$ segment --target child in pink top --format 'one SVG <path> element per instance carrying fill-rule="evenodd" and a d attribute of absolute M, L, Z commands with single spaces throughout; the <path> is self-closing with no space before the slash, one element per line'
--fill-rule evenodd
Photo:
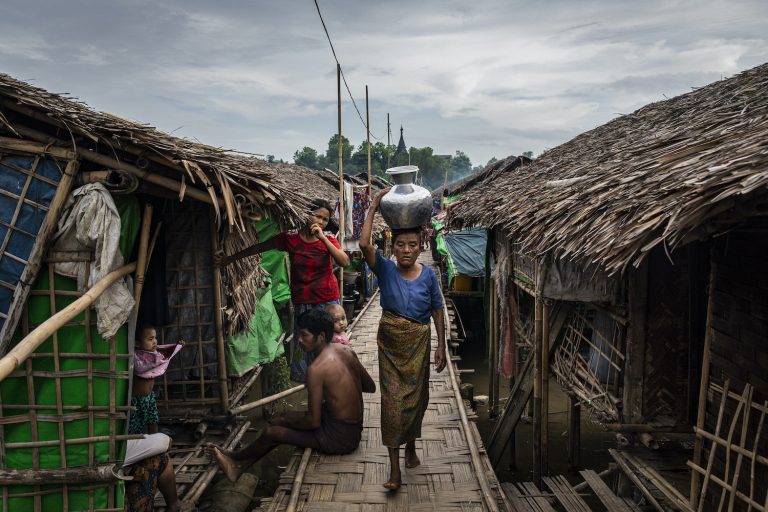
<path fill-rule="evenodd" d="M 180 351 L 185 344 L 182 339 L 176 344 L 157 345 L 156 329 L 152 326 L 141 326 L 136 333 L 136 344 L 134 356 L 134 377 L 132 389 L 131 405 L 136 409 L 130 412 L 129 429 L 129 434 L 138 434 L 145 433 L 152 434 L 157 432 L 159 417 L 155 397 L 153 390 L 155 378 L 163 375 L 167 369 L 171 359 Z"/>
<path fill-rule="evenodd" d="M 346 333 L 347 324 L 347 320 L 344 308 L 337 304 L 331 304 L 325 307 L 326 312 L 330 315 L 333 321 L 334 329 L 334 333 L 332 339 L 332 343 L 339 343 L 345 345 L 350 345 L 349 339 Z"/>

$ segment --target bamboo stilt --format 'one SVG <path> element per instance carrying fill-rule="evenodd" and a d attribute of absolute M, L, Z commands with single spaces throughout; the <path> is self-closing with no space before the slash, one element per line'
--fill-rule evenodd
<path fill-rule="evenodd" d="M 542 301 L 541 328 L 542 333 L 541 370 L 541 464 L 542 474 L 548 475 L 548 468 L 549 408 L 549 328 L 550 306 L 546 301 Z"/>
<path fill-rule="evenodd" d="M 541 488 L 542 480 L 542 461 L 541 457 L 542 451 L 541 442 L 542 426 L 541 428 L 542 416 L 542 362 L 543 340 L 542 326 L 543 302 L 540 293 L 540 289 L 538 284 L 536 288 L 534 311 L 534 349 L 532 357 L 534 358 L 533 407 L 533 481 L 536 486 Z M 540 272 L 538 262 L 537 264 L 537 274 Z"/>
<path fill-rule="evenodd" d="M 213 288 L 214 310 L 214 318 L 216 334 L 218 366 L 218 378 L 220 389 L 220 396 L 222 408 L 224 412 L 228 411 L 230 406 L 228 388 L 225 341 L 223 326 L 223 313 L 222 292 L 221 271 L 219 267 L 213 265 Z M 213 215 L 210 218 L 210 231 L 213 254 L 216 254 L 219 250 L 218 230 Z"/>

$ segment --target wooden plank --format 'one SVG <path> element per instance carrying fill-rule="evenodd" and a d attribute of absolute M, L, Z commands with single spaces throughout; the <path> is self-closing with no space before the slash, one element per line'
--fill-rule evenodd
<path fill-rule="evenodd" d="M 519 484 L 525 493 L 524 496 L 530 505 L 535 505 L 540 512 L 556 512 L 550 503 L 550 502 L 548 497 L 538 488 L 537 488 L 533 482 L 524 482 L 526 483 Z"/>
<path fill-rule="evenodd" d="M 579 472 L 590 486 L 596 495 L 609 511 L 624 512 L 631 512 L 630 508 L 622 499 L 615 495 L 602 479 L 593 470 L 584 470 Z"/>
<path fill-rule="evenodd" d="M 553 477 L 543 477 L 543 481 L 552 491 L 557 499 L 567 512 L 590 512 L 590 508 L 587 504 L 571 487 L 567 480 L 562 476 L 557 476 Z"/>

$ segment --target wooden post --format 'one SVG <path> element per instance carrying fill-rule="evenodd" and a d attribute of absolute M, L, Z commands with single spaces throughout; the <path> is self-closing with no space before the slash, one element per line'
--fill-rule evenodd
<path fill-rule="evenodd" d="M 217 357 L 217 370 L 218 375 L 220 400 L 223 412 L 227 412 L 230 407 L 228 388 L 225 341 L 223 325 L 223 314 L 221 272 L 219 266 L 213 266 L 213 295 L 214 319 L 216 335 Z M 214 255 L 219 251 L 218 229 L 213 213 L 210 217 L 210 226 L 211 248 Z"/>
<path fill-rule="evenodd" d="M 568 465 L 569 469 L 574 470 L 578 469 L 580 462 L 580 405 L 577 396 L 573 393 L 568 393 Z"/>
<path fill-rule="evenodd" d="M 533 404 L 533 481 L 536 486 L 540 488 L 542 481 L 542 461 L 541 457 L 542 453 L 541 439 L 542 429 L 542 365 L 543 338 L 542 327 L 543 305 L 537 278 L 537 284 L 535 292 L 534 323 L 534 351 L 533 355 L 534 361 Z M 538 260 L 536 263 L 536 274 L 538 275 L 540 270 Z"/>
<path fill-rule="evenodd" d="M 629 297 L 629 322 L 627 339 L 622 416 L 624 423 L 643 423 L 643 396 L 646 336 L 647 287 L 648 283 L 648 262 L 646 261 L 637 269 L 630 272 L 628 285 Z"/>
<path fill-rule="evenodd" d="M 542 299 L 541 328 L 542 349 L 541 352 L 541 455 L 541 464 L 542 474 L 548 475 L 548 444 L 549 390 L 549 320 L 550 306 L 547 301 Z"/>
<path fill-rule="evenodd" d="M 338 129 L 338 162 L 339 184 L 339 221 L 340 225 L 339 236 L 339 240 L 342 250 L 344 250 L 345 227 L 344 190 L 343 167 L 342 159 L 343 155 L 342 132 L 341 101 L 341 67 L 337 62 L 337 107 Z M 341 302 L 343 303 L 343 268 L 339 268 L 339 285 Z"/>
<path fill-rule="evenodd" d="M 697 408 L 697 419 L 696 426 L 697 430 L 702 430 L 704 426 L 706 410 L 707 392 L 709 385 L 712 329 L 711 324 L 713 312 L 713 294 L 715 289 L 716 277 L 716 265 L 713 258 L 710 258 L 710 270 L 708 288 L 708 300 L 706 318 L 705 332 L 700 382 L 699 396 Z M 693 508 L 697 507 L 700 492 L 699 483 L 700 476 L 698 472 L 692 470 L 691 475 L 690 504 Z M 701 466 L 702 440 L 700 436 L 696 436 L 695 440 L 693 462 L 697 466 Z"/>
<path fill-rule="evenodd" d="M 390 135 L 391 131 L 390 126 L 390 115 L 391 114 L 387 113 L 387 152 L 386 150 L 387 158 L 387 168 L 390 168 L 390 152 L 391 140 Z"/>
<path fill-rule="evenodd" d="M 80 163 L 76 160 L 71 160 L 67 163 L 57 187 L 56 192 L 43 222 L 38 232 L 34 246 L 14 292 L 6 320 L 0 333 L 0 356 L 5 354 L 16 327 L 21 316 L 35 278 L 41 268 L 43 256 L 48 247 L 50 239 L 55 231 L 60 214 L 71 189 L 74 176 Z"/>
<path fill-rule="evenodd" d="M 371 201 L 373 200 L 372 193 L 372 182 L 371 155 L 370 130 L 369 109 L 369 104 L 368 87 L 366 84 L 366 120 L 367 142 L 367 169 L 368 175 L 367 188 L 369 200 Z"/>
<path fill-rule="evenodd" d="M 490 309 L 489 314 L 490 318 L 489 327 L 490 329 L 488 362 L 489 360 L 489 399 L 488 408 L 490 417 L 495 418 L 498 414 L 498 355 L 499 341 L 498 318 L 498 293 L 496 280 L 492 278 L 490 282 Z"/>

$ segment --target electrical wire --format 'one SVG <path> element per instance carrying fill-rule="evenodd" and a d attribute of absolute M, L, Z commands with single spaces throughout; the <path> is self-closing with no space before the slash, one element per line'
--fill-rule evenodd
<path fill-rule="evenodd" d="M 354 96 L 353 96 L 336 53 L 328 31 L 319 7 L 318 0 L 314 0 L 315 5 L 322 25 L 331 49 L 335 61 L 339 67 L 341 72 L 341 76 L 354 107 L 363 125 L 373 138 L 380 141 L 381 139 L 372 133 L 366 123 L 356 103 Z"/>

